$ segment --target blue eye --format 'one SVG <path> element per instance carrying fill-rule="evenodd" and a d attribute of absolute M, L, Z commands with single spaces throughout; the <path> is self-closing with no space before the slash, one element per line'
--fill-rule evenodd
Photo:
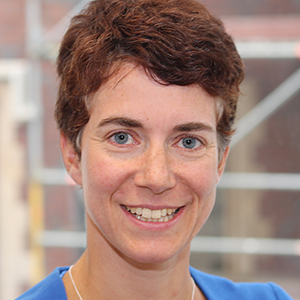
<path fill-rule="evenodd" d="M 122 132 L 118 133 L 117 133 L 114 135 L 113 136 L 114 141 L 119 144 L 126 144 L 128 142 L 130 135 L 126 133 Z"/>
<path fill-rule="evenodd" d="M 113 134 L 110 138 L 111 141 L 116 144 L 120 145 L 124 145 L 135 144 L 135 140 L 134 139 L 129 133 L 123 132 L 120 132 Z"/>
<path fill-rule="evenodd" d="M 198 139 L 191 137 L 185 137 L 187 138 L 183 138 L 180 142 L 179 147 L 183 147 L 187 149 L 192 149 L 200 147 L 202 144 Z"/>

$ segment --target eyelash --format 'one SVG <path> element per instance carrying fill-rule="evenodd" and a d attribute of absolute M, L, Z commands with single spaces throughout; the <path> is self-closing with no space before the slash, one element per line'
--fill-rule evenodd
<path fill-rule="evenodd" d="M 200 150 L 204 145 L 205 147 L 205 142 L 201 139 L 192 135 L 185 135 L 177 138 L 177 142 L 172 145 L 176 145 L 179 148 L 183 148 L 184 150 L 191 151 L 195 151 Z M 124 147 L 132 145 L 138 144 L 138 141 L 132 136 L 134 135 L 130 133 L 125 131 L 117 131 L 119 132 L 115 132 L 109 135 L 108 138 L 111 142 L 119 147 Z M 200 145 L 196 147 L 190 148 L 182 146 L 184 139 L 190 139 L 194 140 L 196 144 L 199 143 L 200 143 Z M 123 134 L 127 136 L 128 138 L 123 144 L 116 141 L 116 136 L 122 134 Z M 129 138 L 130 141 L 131 140 L 132 140 L 129 144 L 127 143 Z M 179 143 L 182 143 L 180 146 Z"/>
<path fill-rule="evenodd" d="M 205 146 L 205 142 L 201 139 L 198 137 L 196 137 L 192 135 L 185 135 L 187 136 L 182 136 L 178 138 L 178 141 L 174 144 L 178 146 L 176 147 L 182 148 L 189 151 L 196 151 L 202 149 L 203 146 Z M 200 143 L 200 145 L 198 147 L 192 148 L 189 149 L 189 148 L 182 146 L 184 145 L 180 146 L 179 147 L 179 143 L 183 143 L 184 138 L 185 139 L 191 139 L 195 140 L 195 143 Z"/>
<path fill-rule="evenodd" d="M 122 147 L 122 146 L 126 146 L 134 144 L 136 144 L 138 143 L 134 138 L 132 134 L 125 131 L 118 131 L 113 133 L 108 136 L 108 141 L 109 139 L 112 143 Z M 128 140 L 126 140 L 124 144 L 120 143 L 119 144 L 116 140 L 116 136 L 119 134 L 123 134 L 127 136 L 131 141 L 132 139 L 132 142 L 128 144 L 127 143 Z"/>

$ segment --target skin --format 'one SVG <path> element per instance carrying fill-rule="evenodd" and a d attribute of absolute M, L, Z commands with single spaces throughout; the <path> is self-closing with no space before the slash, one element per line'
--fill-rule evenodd
<path fill-rule="evenodd" d="M 87 249 L 82 257 L 73 268 L 74 279 L 83 299 L 111 299 L 113 294 L 115 299 L 134 299 L 191 299 L 192 286 L 188 268 L 191 241 L 204 224 L 213 209 L 217 184 L 222 174 L 227 156 L 228 148 L 218 162 L 216 101 L 198 86 L 181 87 L 173 85 L 165 86 L 153 81 L 139 68 L 125 65 L 118 73 L 99 89 L 94 98 L 90 113 L 90 119 L 84 129 L 81 143 L 82 154 L 80 159 L 70 142 L 61 134 L 61 146 L 64 160 L 67 170 L 76 183 L 83 187 L 87 218 Z M 125 208 L 126 206 L 156 209 L 170 208 L 181 209 L 170 222 L 163 223 L 142 222 L 133 217 Z M 78 299 L 67 273 L 64 278 L 68 299 Z M 194 299 L 206 299 L 198 288 Z"/>

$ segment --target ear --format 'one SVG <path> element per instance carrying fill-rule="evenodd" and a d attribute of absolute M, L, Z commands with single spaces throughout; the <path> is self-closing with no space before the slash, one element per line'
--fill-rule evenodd
<path fill-rule="evenodd" d="M 218 167 L 218 183 L 224 171 L 227 159 L 229 152 L 229 146 L 227 146 L 223 153 L 220 161 Z"/>
<path fill-rule="evenodd" d="M 66 169 L 71 177 L 78 185 L 82 185 L 81 165 L 79 156 L 75 150 L 74 147 L 68 138 L 62 133 L 60 135 L 60 145 L 62 153 L 63 159 Z"/>

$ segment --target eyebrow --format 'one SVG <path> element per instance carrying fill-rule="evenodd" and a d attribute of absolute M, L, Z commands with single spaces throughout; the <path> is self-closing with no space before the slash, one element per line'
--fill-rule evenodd
<path fill-rule="evenodd" d="M 141 122 L 140 121 L 125 117 L 110 117 L 103 120 L 99 123 L 97 127 L 100 127 L 105 126 L 110 124 L 121 125 L 119 126 L 138 128 L 143 128 L 143 126 Z"/>
<path fill-rule="evenodd" d="M 120 126 L 136 128 L 144 128 L 144 127 L 140 121 L 126 117 L 108 117 L 110 118 L 106 118 L 99 123 L 97 127 L 102 127 L 111 124 L 120 125 Z M 173 132 L 180 132 L 199 131 L 204 131 L 215 132 L 215 130 L 211 126 L 201 122 L 188 122 L 190 123 L 186 123 L 177 125 L 173 128 Z"/>
<path fill-rule="evenodd" d="M 196 131 L 204 131 L 215 132 L 215 130 L 211 126 L 201 122 L 189 122 L 191 123 L 180 124 L 174 127 L 173 130 L 174 132 L 179 131 L 183 132 Z"/>

